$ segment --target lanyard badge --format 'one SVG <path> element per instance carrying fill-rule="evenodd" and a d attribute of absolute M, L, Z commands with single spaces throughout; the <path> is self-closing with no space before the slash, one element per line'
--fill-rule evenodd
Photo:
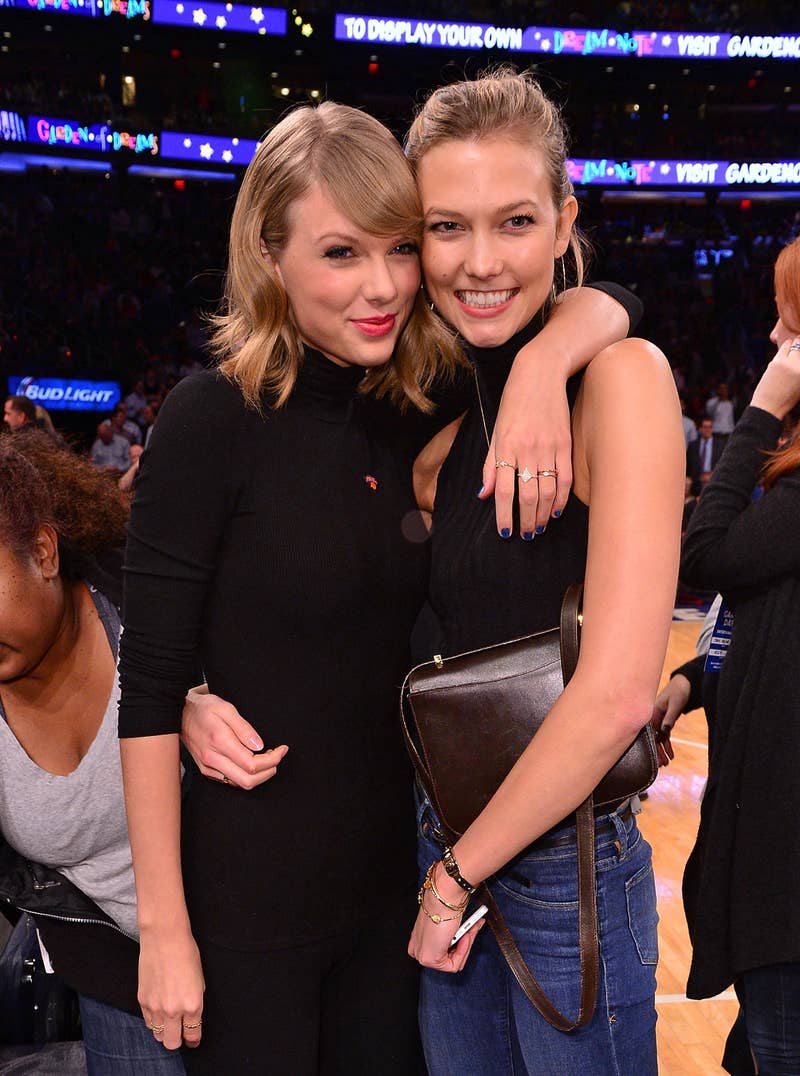
<path fill-rule="evenodd" d="M 718 615 L 713 629 L 709 648 L 704 666 L 704 672 L 720 672 L 731 643 L 734 615 L 724 600 L 720 607 Z"/>

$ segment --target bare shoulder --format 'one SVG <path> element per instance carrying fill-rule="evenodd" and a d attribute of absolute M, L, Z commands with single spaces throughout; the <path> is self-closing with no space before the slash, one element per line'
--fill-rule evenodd
<path fill-rule="evenodd" d="M 662 351 L 650 341 L 640 338 L 628 338 L 604 348 L 588 366 L 584 379 L 586 390 L 602 392 L 606 388 L 617 389 L 624 385 L 637 391 L 664 382 L 675 387 L 668 360 Z"/>

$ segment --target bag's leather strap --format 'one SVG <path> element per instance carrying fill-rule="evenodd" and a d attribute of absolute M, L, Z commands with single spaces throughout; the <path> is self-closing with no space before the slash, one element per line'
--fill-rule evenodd
<path fill-rule="evenodd" d="M 539 984 L 524 959 L 486 883 L 478 887 L 477 896 L 488 908 L 487 920 L 505 960 L 524 993 L 543 1017 L 558 1030 L 568 1032 L 578 1029 L 590 1021 L 595 1011 L 599 979 L 598 935 L 595 876 L 594 817 L 591 796 L 576 810 L 577 828 L 578 883 L 579 943 L 581 985 L 578 1016 L 573 1020 L 568 1019 L 553 1003 Z"/>
<path fill-rule="evenodd" d="M 487 885 L 483 882 L 477 890 L 478 899 L 488 906 L 487 920 L 504 957 L 521 988 L 533 1005 L 551 1025 L 562 1031 L 572 1031 L 589 1023 L 595 1011 L 599 980 L 598 931 L 595 874 L 595 819 L 591 794 L 576 810 L 578 874 L 579 947 L 581 984 L 578 1016 L 573 1021 L 560 1012 L 540 986 L 525 961 Z M 562 674 L 565 688 L 577 666 L 580 638 L 580 609 L 583 587 L 582 583 L 569 586 L 562 604 L 560 626 Z M 406 745 L 420 781 L 429 797 L 433 784 L 431 774 L 419 753 L 408 726 L 404 707 L 401 702 L 401 724 Z M 441 829 L 451 845 L 459 836 L 440 820 Z"/>
<path fill-rule="evenodd" d="M 503 917 L 486 884 L 480 886 L 480 897 L 489 909 L 487 919 L 500 949 L 518 983 L 532 1004 L 549 1023 L 561 1031 L 572 1031 L 589 1023 L 595 1011 L 599 981 L 599 953 L 595 873 L 595 855 L 593 798 L 591 794 L 576 810 L 578 877 L 579 950 L 581 984 L 578 1016 L 573 1021 L 560 1012 L 539 985 L 519 950 Z M 573 584 L 567 590 L 562 603 L 560 623 L 560 640 L 563 682 L 565 687 L 577 668 L 580 640 L 580 612 L 583 584 Z"/>

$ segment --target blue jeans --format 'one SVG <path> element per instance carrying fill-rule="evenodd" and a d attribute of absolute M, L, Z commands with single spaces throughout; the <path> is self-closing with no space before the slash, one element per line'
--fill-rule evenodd
<path fill-rule="evenodd" d="M 745 972 L 737 981 L 737 990 L 742 1001 L 750 1047 L 757 1062 L 759 1076 L 796 1076 L 800 1071 L 800 963 L 786 963 L 756 968 Z"/>
<path fill-rule="evenodd" d="M 169 1051 L 156 1040 L 141 1018 L 81 995 L 80 1007 L 88 1076 L 184 1076 L 184 1067 L 179 1051 Z"/>
<path fill-rule="evenodd" d="M 464 971 L 454 975 L 423 968 L 420 1008 L 421 1031 L 430 1076 L 506 1076 L 577 1076 L 653 1076 L 657 1073 L 655 991 L 655 969 L 658 957 L 656 899 L 650 847 L 638 831 L 634 815 L 622 821 L 615 813 L 597 820 L 603 831 L 595 839 L 600 963 L 597 1007 L 591 1021 L 577 1032 L 565 1033 L 556 1030 L 536 1011 L 513 977 L 488 927 L 479 932 Z M 574 1019 L 578 1012 L 580 990 L 576 846 L 531 850 L 494 877 L 488 885 L 523 955 L 542 988 L 565 1015 Z M 426 800 L 418 811 L 420 873 L 442 853 L 435 837 L 436 817 Z"/>

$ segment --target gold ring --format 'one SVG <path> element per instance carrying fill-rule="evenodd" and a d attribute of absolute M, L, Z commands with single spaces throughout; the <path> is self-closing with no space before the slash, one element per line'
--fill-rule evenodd
<path fill-rule="evenodd" d="M 792 351 L 800 351 L 800 342 L 795 341 L 790 345 L 789 350 Z"/>
<path fill-rule="evenodd" d="M 503 467 L 510 468 L 514 468 L 514 464 L 508 462 L 504 460 L 496 460 L 495 465 L 496 469 Z"/>
<path fill-rule="evenodd" d="M 165 1025 L 150 1025 L 150 1030 L 155 1034 L 159 1034 L 163 1033 L 165 1029 Z"/>
<path fill-rule="evenodd" d="M 183 1030 L 194 1030 L 199 1029 L 202 1025 L 202 1020 L 195 1023 L 183 1023 Z"/>
<path fill-rule="evenodd" d="M 231 784 L 230 780 L 228 779 L 226 775 L 222 774 L 221 781 L 227 785 Z"/>
<path fill-rule="evenodd" d="M 522 483 L 526 483 L 536 476 L 526 467 L 526 468 L 518 473 L 518 478 Z"/>
<path fill-rule="evenodd" d="M 537 478 L 546 477 L 552 477 L 554 478 L 558 476 L 558 469 L 544 469 L 536 472 Z"/>

